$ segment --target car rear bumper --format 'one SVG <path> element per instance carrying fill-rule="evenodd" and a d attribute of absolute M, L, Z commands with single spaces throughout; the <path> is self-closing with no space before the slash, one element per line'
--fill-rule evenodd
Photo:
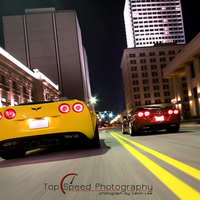
<path fill-rule="evenodd" d="M 171 123 L 172 127 L 174 123 L 175 124 L 180 125 L 180 117 L 174 116 L 165 116 L 165 120 L 163 121 L 158 121 L 156 122 L 153 117 L 151 118 L 152 117 L 142 118 L 136 118 L 132 123 L 135 129 L 136 130 L 140 130 L 144 127 L 148 127 L 148 126 L 152 127 L 152 126 L 161 128 L 164 127 L 170 126 Z"/>
<path fill-rule="evenodd" d="M 67 131 L 67 133 L 63 133 L 49 134 L 33 136 L 16 138 L 0 141 L 0 151 L 4 151 L 16 149 L 23 149 L 28 151 L 29 150 L 46 147 L 49 147 L 57 145 L 65 145 L 69 143 L 74 141 L 78 142 L 82 142 L 86 141 L 91 140 L 82 133 L 78 132 L 72 132 L 68 133 Z"/>
<path fill-rule="evenodd" d="M 145 125 L 139 128 L 138 131 L 154 131 L 152 132 L 159 130 L 168 130 L 170 128 L 177 127 L 181 126 L 179 124 L 175 123 L 164 123 L 160 124 L 157 124 Z"/>

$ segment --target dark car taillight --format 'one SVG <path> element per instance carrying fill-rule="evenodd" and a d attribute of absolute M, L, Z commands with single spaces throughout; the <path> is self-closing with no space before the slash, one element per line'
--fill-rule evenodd
<path fill-rule="evenodd" d="M 61 113 L 65 114 L 69 112 L 70 110 L 70 106 L 68 104 L 64 103 L 58 106 L 60 107 L 58 108 Z"/>
<path fill-rule="evenodd" d="M 150 112 L 148 111 L 142 111 L 144 112 L 141 111 L 137 113 L 137 116 L 141 118 L 142 117 L 149 117 L 150 116 Z"/>
<path fill-rule="evenodd" d="M 174 114 L 179 114 L 179 110 L 177 109 L 175 109 L 174 112 Z"/>
<path fill-rule="evenodd" d="M 146 117 L 150 116 L 150 112 L 149 111 L 145 111 L 144 114 L 145 118 Z"/>
<path fill-rule="evenodd" d="M 179 110 L 178 109 L 174 109 L 176 110 L 169 109 L 167 113 L 170 115 L 175 114 L 175 115 L 179 114 Z"/>
<path fill-rule="evenodd" d="M 12 109 L 8 109 L 4 112 L 4 116 L 8 119 L 12 119 L 16 116 L 16 112 Z"/>
<path fill-rule="evenodd" d="M 137 115 L 139 117 L 143 117 L 144 113 L 143 115 L 143 112 L 138 112 Z"/>
<path fill-rule="evenodd" d="M 168 114 L 171 115 L 173 114 L 173 110 L 171 108 L 169 111 L 168 109 Z"/>

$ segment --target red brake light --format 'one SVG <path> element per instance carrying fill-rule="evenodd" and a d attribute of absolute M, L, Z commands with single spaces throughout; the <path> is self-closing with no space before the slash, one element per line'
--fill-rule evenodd
<path fill-rule="evenodd" d="M 179 110 L 177 109 L 175 109 L 174 112 L 174 114 L 179 114 Z"/>
<path fill-rule="evenodd" d="M 149 111 L 145 111 L 144 113 L 145 117 L 146 117 L 150 116 L 150 112 Z"/>
<path fill-rule="evenodd" d="M 83 111 L 84 109 L 84 105 L 81 103 L 75 103 L 72 107 L 75 112 L 79 113 Z"/>
<path fill-rule="evenodd" d="M 16 112 L 12 109 L 7 109 L 4 113 L 4 114 L 7 119 L 12 119 L 16 116 Z"/>
<path fill-rule="evenodd" d="M 143 117 L 144 113 L 143 115 L 143 111 L 142 113 L 141 111 L 137 113 L 138 117 Z"/>
<path fill-rule="evenodd" d="M 2 113 L 0 113 L 0 119 L 2 119 Z"/>
<path fill-rule="evenodd" d="M 70 110 L 70 106 L 68 104 L 64 103 L 60 105 L 59 106 L 59 111 L 64 114 L 68 113 Z"/>
<path fill-rule="evenodd" d="M 168 109 L 168 114 L 171 115 L 175 112 L 171 109 L 169 111 Z"/>

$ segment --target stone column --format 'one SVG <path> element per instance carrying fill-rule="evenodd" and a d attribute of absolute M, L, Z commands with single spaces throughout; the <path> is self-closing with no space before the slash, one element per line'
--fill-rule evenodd
<path fill-rule="evenodd" d="M 0 109 L 2 106 L 2 89 L 0 87 Z"/>
<path fill-rule="evenodd" d="M 182 110 L 181 102 L 183 97 L 182 98 L 181 91 L 181 85 L 180 85 L 181 83 L 180 78 L 176 76 L 174 77 L 173 78 L 173 83 L 175 102 L 178 103 L 177 106 L 178 109 L 181 110 Z"/>
<path fill-rule="evenodd" d="M 197 110 L 197 114 L 199 114 L 200 116 L 200 58 L 198 57 L 196 58 L 195 58 L 193 63 L 194 63 L 195 79 L 196 79 L 197 95 L 198 102 L 196 103 L 198 104 L 196 110 Z"/>
<path fill-rule="evenodd" d="M 10 105 L 13 106 L 14 106 L 14 102 L 13 91 L 12 84 L 12 80 L 9 80 L 9 95 Z"/>
<path fill-rule="evenodd" d="M 23 96 L 23 86 L 21 85 L 19 86 L 20 94 L 19 103 L 24 103 Z"/>
<path fill-rule="evenodd" d="M 191 67 L 192 66 L 188 65 L 185 67 L 187 82 L 188 92 L 189 100 L 190 110 L 191 116 L 197 115 L 196 114 L 195 105 L 194 98 L 193 89 L 192 82 Z"/>

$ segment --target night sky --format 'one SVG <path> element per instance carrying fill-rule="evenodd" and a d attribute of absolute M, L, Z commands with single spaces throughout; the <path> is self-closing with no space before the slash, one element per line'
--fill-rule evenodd
<path fill-rule="evenodd" d="M 120 66 L 123 51 L 126 47 L 125 29 L 123 16 L 124 0 L 61 0 L 0 0 L 0 46 L 4 48 L 3 28 L 2 21 L 2 16 L 15 15 L 21 15 L 25 13 L 25 9 L 36 8 L 54 7 L 58 10 L 76 10 L 82 33 L 83 45 L 85 47 L 87 54 L 89 67 L 92 96 L 95 96 L 98 100 L 96 107 L 96 109 L 101 111 L 106 110 L 112 111 L 116 114 L 120 114 L 125 108 L 123 84 Z M 182 7 L 186 39 L 188 44 L 200 31 L 200 29 L 198 1 L 194 0 L 182 0 Z"/>

